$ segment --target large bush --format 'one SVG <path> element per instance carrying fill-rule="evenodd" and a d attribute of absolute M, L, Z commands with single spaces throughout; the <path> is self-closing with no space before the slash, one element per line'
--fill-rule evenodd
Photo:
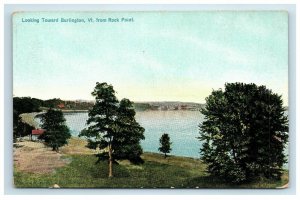
<path fill-rule="evenodd" d="M 208 165 L 208 171 L 212 174 L 230 182 L 237 183 L 249 181 L 260 177 L 275 178 L 280 179 L 282 172 L 282 167 L 286 160 L 284 153 L 284 147 L 288 140 L 288 122 L 281 97 L 264 86 L 258 86 L 254 84 L 232 83 L 227 83 L 224 90 L 214 90 L 211 95 L 206 98 L 206 105 L 201 111 L 205 118 L 202 124 L 200 124 L 200 139 L 203 143 L 201 150 L 201 157 Z"/>

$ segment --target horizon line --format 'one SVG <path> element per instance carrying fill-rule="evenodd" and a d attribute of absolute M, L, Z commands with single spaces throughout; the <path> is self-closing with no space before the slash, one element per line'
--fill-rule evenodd
<path fill-rule="evenodd" d="M 128 99 L 131 101 L 135 103 L 148 103 L 165 102 L 172 102 L 189 103 L 204 104 L 206 103 L 200 102 L 188 101 L 172 100 L 160 100 L 162 101 L 158 100 L 138 100 L 136 101 Z M 45 98 L 47 99 L 43 98 L 39 98 L 30 96 L 19 96 L 13 95 L 13 98 L 17 97 L 19 98 L 23 98 L 25 97 L 39 99 L 44 101 L 54 99 L 59 99 L 63 101 L 96 101 L 93 99 L 63 99 L 59 97 Z M 121 99 L 125 99 L 127 98 L 123 98 Z"/>
<path fill-rule="evenodd" d="M 203 103 L 203 102 L 184 101 L 176 100 L 167 100 L 157 101 L 157 100 L 155 101 L 151 100 L 135 101 L 128 99 L 134 103 L 151 103 L 168 102 L 168 103 L 172 102 L 189 103 L 202 104 L 206 104 L 206 102 Z M 51 98 L 47 99 L 37 98 L 38 97 L 24 96 L 17 96 L 13 95 L 13 98 L 17 97 L 21 98 L 26 97 L 38 99 L 45 101 L 46 100 L 55 99 L 59 99 L 63 101 L 87 101 L 85 102 L 89 101 L 92 102 L 90 101 L 94 101 L 96 100 L 82 99 L 62 99 L 58 97 Z M 289 107 L 289 105 L 287 105 L 283 104 L 283 107 Z M 124 99 L 123 97 L 122 99 Z"/>

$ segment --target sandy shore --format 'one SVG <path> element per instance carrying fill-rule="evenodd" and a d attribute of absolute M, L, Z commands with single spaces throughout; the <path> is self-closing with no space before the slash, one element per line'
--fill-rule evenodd
<path fill-rule="evenodd" d="M 35 117 L 40 114 L 42 114 L 45 112 L 35 112 L 31 113 L 26 113 L 20 114 L 21 119 L 23 122 L 28 124 L 36 128 L 40 128 L 39 124 L 34 120 Z"/>

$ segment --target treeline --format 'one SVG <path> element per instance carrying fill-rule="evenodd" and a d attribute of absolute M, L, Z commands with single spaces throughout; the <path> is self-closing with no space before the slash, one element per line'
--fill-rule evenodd
<path fill-rule="evenodd" d="M 72 100 L 61 100 L 60 98 L 56 98 L 45 100 L 35 98 L 27 97 L 14 97 L 14 109 L 21 112 L 19 114 L 39 111 L 42 110 L 46 110 L 50 108 L 57 108 L 63 110 L 91 110 L 95 102 L 94 101 Z M 133 102 L 133 108 L 137 111 L 146 111 L 150 110 L 154 111 L 161 110 L 189 110 L 198 111 L 205 106 L 202 104 L 186 102 L 173 102 Z"/>
<path fill-rule="evenodd" d="M 13 105 L 14 109 L 20 111 L 20 115 L 22 113 L 27 113 L 32 112 L 39 111 L 45 108 L 47 109 L 50 108 L 68 109 L 75 110 L 86 110 L 90 109 L 93 105 L 94 103 L 91 101 L 87 101 L 73 100 L 75 101 L 69 100 L 62 100 L 59 98 L 55 98 L 46 100 L 36 99 L 38 98 L 24 97 L 14 97 L 13 100 Z"/>

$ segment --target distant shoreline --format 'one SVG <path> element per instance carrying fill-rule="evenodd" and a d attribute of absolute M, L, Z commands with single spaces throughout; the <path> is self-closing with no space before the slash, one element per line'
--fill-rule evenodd
<path fill-rule="evenodd" d="M 60 110 L 64 113 L 82 113 L 90 111 L 88 110 L 62 110 L 64 109 Z"/>

